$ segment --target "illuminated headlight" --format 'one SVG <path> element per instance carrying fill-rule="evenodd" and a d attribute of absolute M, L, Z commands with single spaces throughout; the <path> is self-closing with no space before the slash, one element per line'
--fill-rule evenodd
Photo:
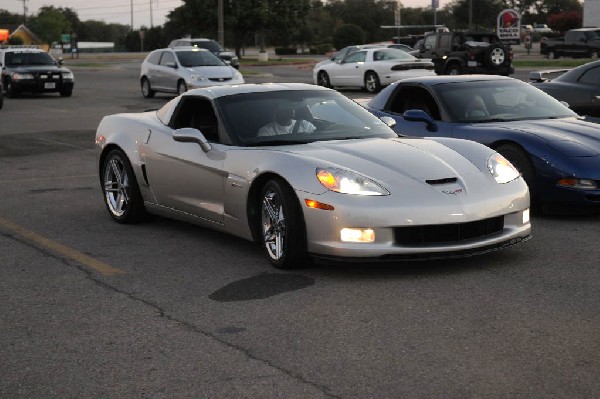
<path fill-rule="evenodd" d="M 73 80 L 74 78 L 74 77 L 73 73 L 69 71 L 70 72 L 62 72 L 62 76 L 63 80 Z"/>
<path fill-rule="evenodd" d="M 388 191 L 373 181 L 365 177 L 348 171 L 336 169 L 325 169 L 317 168 L 316 173 L 317 178 L 322 185 L 328 189 L 335 192 L 346 194 L 373 196 L 389 195 Z"/>
<path fill-rule="evenodd" d="M 369 228 L 362 229 L 354 228 L 343 228 L 340 232 L 340 237 L 343 242 L 350 242 L 365 243 L 374 242 L 375 238 L 375 234 L 373 230 Z"/>
<path fill-rule="evenodd" d="M 508 160 L 498 153 L 494 153 L 488 158 L 487 162 L 487 166 L 490 172 L 498 183 L 502 184 L 507 183 L 514 180 L 520 176 L 519 172 Z"/>
<path fill-rule="evenodd" d="M 530 219 L 530 210 L 529 208 L 525 210 L 524 210 L 522 214 L 522 223 L 525 224 L 529 223 Z"/>
<path fill-rule="evenodd" d="M 559 186 L 577 189 L 584 190 L 594 190 L 598 189 L 598 185 L 596 181 L 588 179 L 569 178 L 559 179 L 558 184 Z"/>
<path fill-rule="evenodd" d="M 34 75 L 30 73 L 13 73 L 11 77 L 12 77 L 13 80 L 19 80 L 34 79 Z"/>
<path fill-rule="evenodd" d="M 206 81 L 207 79 L 207 78 L 201 75 L 191 75 L 190 78 L 191 81 L 199 82 Z"/>

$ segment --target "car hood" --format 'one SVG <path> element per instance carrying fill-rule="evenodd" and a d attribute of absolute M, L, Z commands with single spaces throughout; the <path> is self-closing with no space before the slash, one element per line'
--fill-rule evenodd
<path fill-rule="evenodd" d="M 584 121 L 574 117 L 552 120 L 551 119 L 508 122 L 488 124 L 481 124 L 481 128 L 485 129 L 494 128 L 501 130 L 509 130 L 532 135 L 540 138 L 546 141 L 549 146 L 566 156 L 577 157 L 586 157 L 599 155 L 600 151 L 600 124 Z"/>
<path fill-rule="evenodd" d="M 66 68 L 53 65 L 34 65 L 30 66 L 9 67 L 6 69 L 10 69 L 10 71 L 18 73 L 22 73 L 45 72 L 68 72 L 70 71 Z"/>
<path fill-rule="evenodd" d="M 354 171 L 367 176 L 375 176 L 383 182 L 398 182 L 398 176 L 420 181 L 456 178 L 481 172 L 471 161 L 452 149 L 442 144 L 432 140 L 409 138 L 400 138 L 396 139 L 363 139 L 336 141 L 321 141 L 300 146 L 286 147 L 286 150 L 305 158 L 313 158 L 317 165 L 325 160 L 332 166 Z"/>
<path fill-rule="evenodd" d="M 185 68 L 192 73 L 196 73 L 208 78 L 234 78 L 235 70 L 228 66 L 200 66 L 196 67 Z"/>

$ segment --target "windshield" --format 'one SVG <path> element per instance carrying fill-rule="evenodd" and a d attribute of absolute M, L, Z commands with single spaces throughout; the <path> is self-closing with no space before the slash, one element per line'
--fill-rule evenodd
<path fill-rule="evenodd" d="M 280 91 L 242 94 L 218 98 L 217 103 L 223 120 L 235 143 L 246 146 L 261 145 L 273 145 L 307 143 L 326 140 L 340 140 L 379 137 L 398 137 L 393 131 L 378 118 L 374 116 L 358 104 L 337 92 L 314 90 Z"/>
<path fill-rule="evenodd" d="M 557 118 L 578 116 L 573 111 L 549 95 L 527 83 L 515 80 L 489 81 L 442 84 L 435 87 L 444 105 L 456 122 L 480 123 L 485 122 Z"/>
<path fill-rule="evenodd" d="M 48 54 L 44 52 L 7 52 L 5 55 L 6 66 L 15 66 L 38 65 L 55 65 L 54 59 Z"/>
<path fill-rule="evenodd" d="M 177 51 L 176 54 L 180 64 L 185 67 L 212 66 L 222 66 L 227 65 L 213 54 L 206 51 L 192 50 L 190 51 Z"/>
<path fill-rule="evenodd" d="M 192 46 L 207 49 L 212 52 L 216 52 L 216 53 L 220 52 L 225 51 L 223 47 L 217 42 L 215 41 L 210 41 L 206 40 L 208 41 L 192 41 L 191 44 Z"/>

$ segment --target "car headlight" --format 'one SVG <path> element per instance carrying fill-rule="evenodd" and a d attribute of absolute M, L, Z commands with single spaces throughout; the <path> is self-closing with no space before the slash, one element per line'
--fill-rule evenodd
<path fill-rule="evenodd" d="M 11 76 L 13 80 L 21 80 L 30 79 L 34 79 L 34 75 L 30 73 L 13 73 Z"/>
<path fill-rule="evenodd" d="M 190 77 L 191 81 L 202 82 L 207 80 L 207 78 L 201 75 L 191 75 Z"/>
<path fill-rule="evenodd" d="M 69 71 L 70 72 L 62 72 L 62 76 L 63 80 L 73 80 L 74 78 L 74 77 L 73 73 Z"/>
<path fill-rule="evenodd" d="M 487 166 L 490 172 L 497 182 L 501 184 L 507 183 L 519 177 L 520 175 L 519 171 L 504 157 L 498 153 L 494 153 L 488 158 L 487 162 Z"/>
<path fill-rule="evenodd" d="M 316 168 L 316 174 L 317 178 L 322 185 L 328 189 L 335 192 L 346 194 L 373 196 L 389 195 L 388 191 L 373 181 L 365 177 L 348 171 L 337 169 L 328 169 Z"/>

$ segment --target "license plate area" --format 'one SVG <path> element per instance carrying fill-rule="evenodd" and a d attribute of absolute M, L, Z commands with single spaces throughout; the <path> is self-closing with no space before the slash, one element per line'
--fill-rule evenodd
<path fill-rule="evenodd" d="M 56 83 L 54 82 L 45 82 L 44 85 L 44 89 L 55 89 L 56 87 Z"/>

